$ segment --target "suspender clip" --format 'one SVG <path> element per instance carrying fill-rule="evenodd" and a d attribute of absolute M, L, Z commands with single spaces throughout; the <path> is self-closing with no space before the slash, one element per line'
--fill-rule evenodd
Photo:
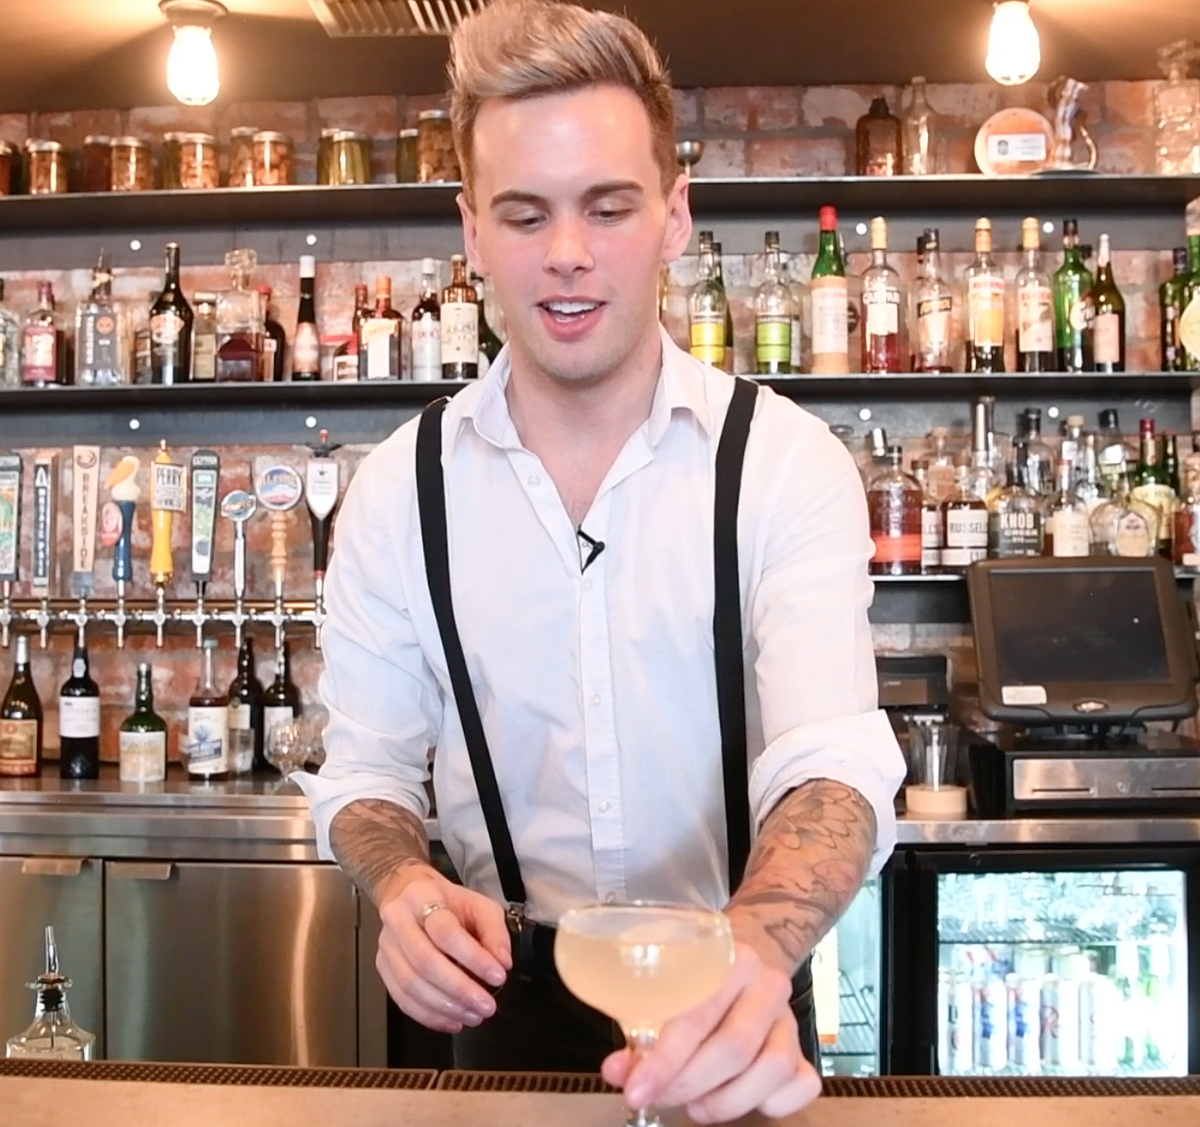
<path fill-rule="evenodd" d="M 534 971 L 533 937 L 535 925 L 526 915 L 526 904 L 522 902 L 510 902 L 505 911 L 506 923 L 511 937 L 513 958 L 513 972 L 521 979 L 527 981 L 532 979 Z"/>

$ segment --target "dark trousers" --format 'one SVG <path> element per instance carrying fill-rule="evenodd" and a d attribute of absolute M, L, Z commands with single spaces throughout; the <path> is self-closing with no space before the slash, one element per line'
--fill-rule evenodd
<path fill-rule="evenodd" d="M 455 1068 L 494 1071 L 558 1071 L 596 1073 L 604 1057 L 625 1044 L 620 1028 L 606 1016 L 579 1001 L 564 987 L 552 963 L 552 929 L 539 928 L 534 942 L 522 956 L 514 942 L 514 969 L 495 997 L 497 1012 L 479 1027 L 466 1029 L 454 1037 L 454 1064 Z M 791 1006 L 798 1020 L 800 1043 L 805 1056 L 819 1071 L 819 1053 L 810 964 L 806 962 L 795 977 Z"/>

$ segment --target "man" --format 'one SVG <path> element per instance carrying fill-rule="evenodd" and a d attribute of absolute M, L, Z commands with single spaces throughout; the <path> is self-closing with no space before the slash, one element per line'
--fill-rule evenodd
<path fill-rule="evenodd" d="M 698 1122 L 790 1113 L 817 1096 L 820 1080 L 802 1052 L 789 1000 L 792 976 L 895 841 L 891 800 L 903 772 L 897 745 L 876 703 L 865 500 L 850 458 L 821 422 L 765 389 L 753 396 L 736 538 L 747 681 L 748 801 L 757 834 L 744 879 L 731 900 L 714 657 L 714 468 L 735 381 L 681 353 L 658 327 L 656 289 L 662 266 L 683 254 L 691 236 L 686 179 L 676 172 L 670 80 L 648 40 L 624 18 L 540 0 L 501 0 L 460 27 L 452 42 L 452 112 L 465 185 L 459 200 L 468 256 L 493 285 L 508 326 L 509 344 L 488 375 L 448 404 L 419 440 L 415 423 L 403 427 L 367 457 L 346 495 L 329 582 L 322 694 L 330 715 L 322 775 L 305 778 L 321 845 L 377 904 L 384 925 L 376 964 L 396 1004 L 427 1027 L 457 1033 L 456 1063 L 492 1067 L 602 1067 L 632 1105 L 683 1105 Z M 726 910 L 737 942 L 734 972 L 717 998 L 667 1023 L 655 1048 L 639 1060 L 612 1048 L 611 1027 L 553 983 L 545 931 L 530 932 L 504 912 L 515 866 L 528 919 L 551 926 L 565 909 L 588 902 L 645 899 L 701 903 Z M 430 750 L 442 840 L 464 883 L 455 886 L 428 864 L 425 785 Z M 516 858 L 505 864 L 484 811 L 500 804 Z M 442 509 L 447 527 L 449 587 L 433 602 Z M 448 619 L 462 638 L 464 692 L 453 693 Z M 495 768 L 497 802 L 472 772 L 468 742 Z M 432 434 L 432 470 L 419 499 L 415 468 Z"/>

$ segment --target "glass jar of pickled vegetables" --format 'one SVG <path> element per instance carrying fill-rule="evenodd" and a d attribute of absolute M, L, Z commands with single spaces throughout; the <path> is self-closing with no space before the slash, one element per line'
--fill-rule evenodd
<path fill-rule="evenodd" d="M 163 188 L 186 190 L 213 189 L 219 187 L 220 170 L 218 145 L 215 137 L 209 134 L 194 132 L 172 132 L 164 135 L 163 165 Z"/>
<path fill-rule="evenodd" d="M 396 166 L 396 178 L 398 183 L 413 183 L 418 181 L 417 147 L 418 131 L 415 127 L 399 130 L 397 137 Z"/>
<path fill-rule="evenodd" d="M 434 182 L 460 181 L 461 174 L 453 141 L 450 119 L 448 111 L 435 109 L 421 112 L 418 116 L 417 160 L 419 182 Z"/>
<path fill-rule="evenodd" d="M 335 130 L 322 135 L 321 141 L 327 142 L 327 155 L 325 161 L 318 160 L 319 183 L 337 185 L 368 184 L 372 179 L 372 142 L 370 137 L 363 133 L 347 130 Z"/>
<path fill-rule="evenodd" d="M 66 150 L 62 144 L 53 140 L 30 139 L 25 144 L 28 166 L 28 190 L 30 195 L 61 194 L 68 192 L 68 167 Z"/>
<path fill-rule="evenodd" d="M 4 141 L 0 140 L 0 195 L 6 196 L 11 194 L 14 180 L 14 171 L 16 167 L 17 155 L 13 146 Z"/>
<path fill-rule="evenodd" d="M 137 137 L 126 136 L 113 139 L 111 143 L 111 190 L 115 192 L 128 191 L 144 191 L 153 188 L 153 172 L 151 148 L 149 144 Z"/>
<path fill-rule="evenodd" d="M 254 138 L 260 131 L 254 127 L 243 126 L 232 129 L 230 135 L 229 162 L 229 176 L 228 183 L 230 187 L 249 187 L 255 184 L 254 168 Z"/>
<path fill-rule="evenodd" d="M 84 140 L 82 154 L 82 191 L 87 192 L 107 192 L 111 188 L 111 137 L 99 135 L 87 135 Z"/>
<path fill-rule="evenodd" d="M 272 131 L 261 131 L 254 134 L 252 141 L 254 170 L 254 185 L 259 186 L 272 186 L 292 184 L 293 152 L 293 143 L 291 138 L 282 132 Z"/>

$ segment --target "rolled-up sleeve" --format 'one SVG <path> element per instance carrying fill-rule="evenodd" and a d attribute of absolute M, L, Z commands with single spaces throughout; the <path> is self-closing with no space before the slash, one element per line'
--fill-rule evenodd
<path fill-rule="evenodd" d="M 318 689 L 330 716 L 324 735 L 326 759 L 318 775 L 292 775 L 309 799 L 320 855 L 330 859 L 329 828 L 338 811 L 356 800 L 374 798 L 395 802 L 423 818 L 428 815 L 427 783 L 429 749 L 436 744 L 442 711 L 438 685 L 423 656 L 409 612 L 399 552 L 384 515 L 401 511 L 411 502 L 390 471 L 404 454 L 394 438 L 367 457 L 349 486 L 339 515 L 326 589 L 327 619 L 321 634 L 325 665 Z"/>
<path fill-rule="evenodd" d="M 890 855 L 897 840 L 893 798 L 904 777 L 905 765 L 889 721 L 878 707 L 878 691 L 868 610 L 874 590 L 866 568 L 872 551 L 864 492 L 855 465 L 843 445 L 824 427 L 807 418 L 801 440 L 791 441 L 788 458 L 776 466 L 771 485 L 775 492 L 756 552 L 762 571 L 749 605 L 756 656 L 754 667 L 765 747 L 751 769 L 750 804 L 757 826 L 790 789 L 817 778 L 833 779 L 855 789 L 872 805 L 877 823 L 876 847 L 870 870 L 877 873 Z"/>

